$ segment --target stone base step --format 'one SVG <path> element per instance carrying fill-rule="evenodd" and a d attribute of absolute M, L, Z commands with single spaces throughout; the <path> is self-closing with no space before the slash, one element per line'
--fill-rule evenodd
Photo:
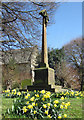
<path fill-rule="evenodd" d="M 51 88 L 60 89 L 62 89 L 62 86 L 56 85 L 51 85 Z"/>
<path fill-rule="evenodd" d="M 21 89 L 20 91 L 27 91 L 28 88 L 29 91 L 40 90 L 44 90 L 54 92 L 58 92 L 67 91 L 67 89 L 63 89 L 62 86 L 54 85 L 30 85 L 32 86 L 28 86 L 27 85 L 27 89 Z"/>
<path fill-rule="evenodd" d="M 62 92 L 63 90 L 63 92 L 68 90 L 66 89 L 55 89 L 55 92 Z"/>
<path fill-rule="evenodd" d="M 45 86 L 41 85 L 33 85 L 31 86 L 27 86 L 27 88 L 29 91 L 40 90 L 44 90 L 48 91 L 55 92 L 55 89 L 50 87 L 52 86 L 50 85 L 43 85 Z"/>

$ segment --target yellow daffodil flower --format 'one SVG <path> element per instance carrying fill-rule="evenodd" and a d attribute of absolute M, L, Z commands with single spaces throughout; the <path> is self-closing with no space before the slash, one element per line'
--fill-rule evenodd
<path fill-rule="evenodd" d="M 60 102 L 57 100 L 55 100 L 54 103 L 57 104 Z"/>
<path fill-rule="evenodd" d="M 33 106 L 32 105 L 28 105 L 29 110 L 30 109 L 33 109 Z"/>
<path fill-rule="evenodd" d="M 35 94 L 36 97 L 39 97 L 39 94 Z"/>
<path fill-rule="evenodd" d="M 32 101 L 36 100 L 35 99 L 35 97 L 33 97 L 29 100 Z"/>
<path fill-rule="evenodd" d="M 48 114 L 48 110 L 45 110 L 45 114 L 49 115 Z"/>
<path fill-rule="evenodd" d="M 62 102 L 62 105 L 65 105 L 65 102 Z"/>
<path fill-rule="evenodd" d="M 42 100 L 45 101 L 45 98 L 43 96 Z"/>
<path fill-rule="evenodd" d="M 35 102 L 34 103 L 33 101 L 32 106 L 35 106 Z"/>
<path fill-rule="evenodd" d="M 62 118 L 60 114 L 58 117 L 58 119 L 61 119 Z"/>
<path fill-rule="evenodd" d="M 17 92 L 17 96 L 18 94 L 20 97 L 21 93 L 22 92 Z"/>
<path fill-rule="evenodd" d="M 36 114 L 36 111 L 34 109 L 34 114 Z"/>
<path fill-rule="evenodd" d="M 54 103 L 54 107 L 57 107 L 56 103 L 55 105 Z"/>
<path fill-rule="evenodd" d="M 47 107 L 46 104 L 43 104 L 43 108 L 46 108 Z"/>
<path fill-rule="evenodd" d="M 51 118 L 51 115 L 50 114 L 46 117 Z"/>
<path fill-rule="evenodd" d="M 65 105 L 65 109 L 67 109 L 67 105 Z"/>
<path fill-rule="evenodd" d="M 29 101 L 27 101 L 26 104 L 29 104 Z"/>
<path fill-rule="evenodd" d="M 47 106 L 50 107 L 50 103 L 47 103 Z"/>
<path fill-rule="evenodd" d="M 24 106 L 23 109 L 24 112 L 27 112 L 26 106 Z"/>
<path fill-rule="evenodd" d="M 36 93 L 36 90 L 33 91 Z"/>
<path fill-rule="evenodd" d="M 63 105 L 60 105 L 60 108 L 63 109 Z"/>
<path fill-rule="evenodd" d="M 74 95 L 74 91 L 73 92 L 72 90 L 71 95 Z"/>
<path fill-rule="evenodd" d="M 67 118 L 67 114 L 64 114 L 64 118 Z"/>
<path fill-rule="evenodd" d="M 45 90 L 43 90 L 41 91 L 39 92 L 43 94 L 45 93 Z"/>
<path fill-rule="evenodd" d="M 64 100 L 64 97 L 62 95 L 61 100 Z"/>
<path fill-rule="evenodd" d="M 30 96 L 29 92 L 27 95 L 28 96 Z"/>
<path fill-rule="evenodd" d="M 25 96 L 25 99 L 28 99 L 28 96 Z"/>

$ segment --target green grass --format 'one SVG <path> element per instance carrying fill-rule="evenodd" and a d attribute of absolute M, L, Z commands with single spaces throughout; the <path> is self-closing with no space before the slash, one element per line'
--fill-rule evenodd
<path fill-rule="evenodd" d="M 65 110 L 64 113 L 66 113 L 68 116 L 68 118 L 82 118 L 82 98 L 76 99 L 78 98 L 70 98 L 66 100 L 72 103 L 71 104 L 68 110 Z"/>
<path fill-rule="evenodd" d="M 13 100 L 16 98 L 12 99 L 14 98 L 3 98 L 2 96 L 2 114 L 4 114 L 6 112 L 7 108 L 11 108 L 12 106 Z"/>
<path fill-rule="evenodd" d="M 76 99 L 78 98 L 70 98 L 68 99 L 65 100 L 71 102 L 71 103 L 70 107 L 66 110 L 65 109 L 64 114 L 67 114 L 68 116 L 68 118 L 82 118 L 82 98 Z M 6 112 L 7 108 L 11 108 L 12 106 L 13 100 L 17 98 L 12 99 L 14 98 L 6 98 L 2 97 L 2 114 L 4 114 Z"/>

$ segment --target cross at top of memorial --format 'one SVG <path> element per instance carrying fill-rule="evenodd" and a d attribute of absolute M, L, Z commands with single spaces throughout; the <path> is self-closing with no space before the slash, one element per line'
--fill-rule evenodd
<path fill-rule="evenodd" d="M 41 13 L 39 13 L 43 18 L 42 32 L 42 61 L 43 67 L 46 66 L 44 67 L 48 67 L 48 60 L 47 47 L 47 43 L 46 34 L 46 30 L 47 24 L 49 20 L 48 13 L 47 15 L 46 9 L 43 10 L 39 12 Z"/>
<path fill-rule="evenodd" d="M 45 17 L 45 23 L 47 27 L 47 24 L 49 20 L 49 19 L 46 9 L 43 10 L 39 12 L 41 13 L 38 13 L 43 16 L 44 19 Z"/>

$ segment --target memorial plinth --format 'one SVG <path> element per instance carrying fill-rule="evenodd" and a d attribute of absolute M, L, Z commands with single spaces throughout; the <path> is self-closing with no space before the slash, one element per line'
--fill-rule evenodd
<path fill-rule="evenodd" d="M 34 79 L 35 79 L 34 85 L 48 85 L 55 84 L 54 71 L 53 69 L 49 68 L 45 68 L 47 67 L 43 68 L 39 68 L 34 70 L 35 71 L 35 75 Z"/>

